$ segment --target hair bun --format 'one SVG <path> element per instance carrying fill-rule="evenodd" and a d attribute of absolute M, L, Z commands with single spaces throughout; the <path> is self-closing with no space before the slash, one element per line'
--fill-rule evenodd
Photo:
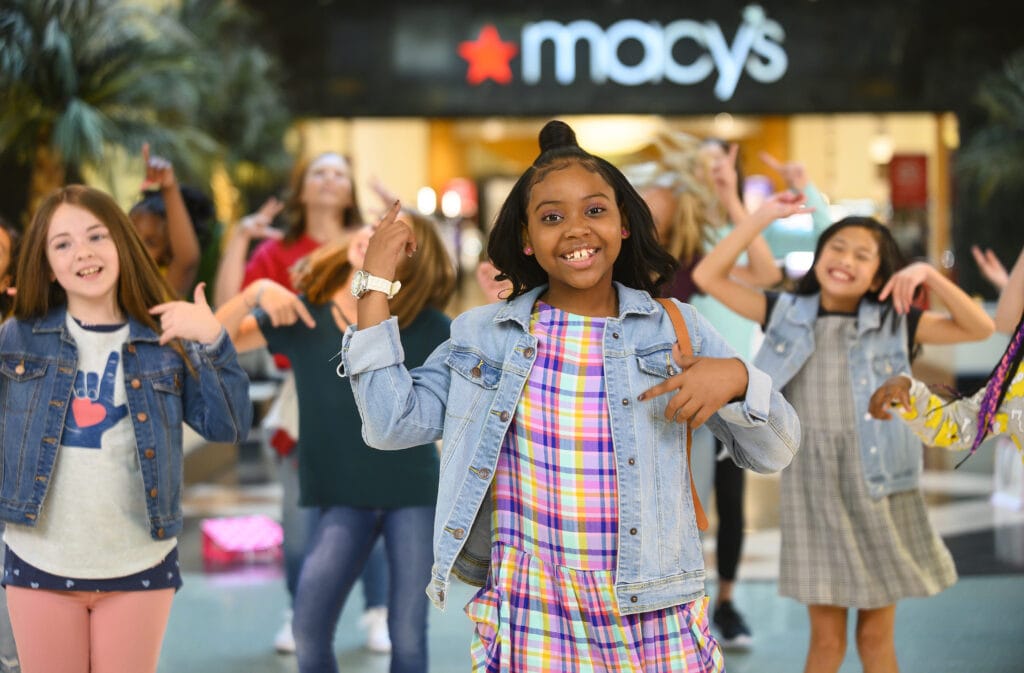
<path fill-rule="evenodd" d="M 539 144 L 541 153 L 554 149 L 562 147 L 579 147 L 575 134 L 569 125 L 562 121 L 558 120 L 552 120 L 547 123 L 540 132 L 539 137 Z"/>

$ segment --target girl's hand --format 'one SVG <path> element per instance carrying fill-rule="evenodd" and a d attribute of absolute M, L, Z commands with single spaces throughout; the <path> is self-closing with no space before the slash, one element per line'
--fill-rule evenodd
<path fill-rule="evenodd" d="M 731 143 L 725 156 L 717 158 L 712 164 L 710 173 L 715 189 L 722 201 L 729 197 L 737 195 L 738 175 L 736 165 L 736 160 L 739 146 L 735 143 Z"/>
<path fill-rule="evenodd" d="M 153 188 L 157 188 L 163 190 L 175 187 L 177 183 L 172 164 L 167 159 L 157 156 L 151 156 L 149 144 L 145 142 L 142 147 L 142 156 L 146 171 L 141 187 L 143 191 Z"/>
<path fill-rule="evenodd" d="M 972 254 L 982 274 L 998 291 L 1002 292 L 1006 287 L 1009 281 L 1009 276 L 1006 269 L 990 248 L 983 251 L 976 245 L 971 248 Z"/>
<path fill-rule="evenodd" d="M 928 264 L 924 262 L 917 262 L 907 266 L 893 274 L 879 294 L 879 301 L 884 301 L 891 295 L 893 306 L 898 314 L 908 314 L 918 287 L 926 282 L 934 269 Z"/>
<path fill-rule="evenodd" d="M 409 224 L 399 217 L 400 203 L 395 201 L 378 223 L 370 240 L 364 256 L 363 268 L 367 273 L 389 280 L 395 280 L 398 266 L 403 257 L 410 257 L 415 253 L 417 246 L 414 234 Z"/>
<path fill-rule="evenodd" d="M 297 296 L 286 288 L 275 282 L 268 279 L 263 279 L 251 285 L 244 291 L 246 295 L 245 300 L 247 305 L 254 309 L 258 307 L 263 309 L 268 315 L 273 326 L 293 325 L 300 320 L 310 328 L 316 327 L 315 321 L 305 305 Z"/>
<path fill-rule="evenodd" d="M 494 302 L 505 298 L 510 294 L 512 287 L 511 281 L 507 280 L 499 281 L 494 278 L 500 273 L 490 260 L 482 260 L 478 265 L 476 272 L 477 281 L 488 302 Z"/>
<path fill-rule="evenodd" d="M 263 203 L 257 211 L 242 218 L 238 224 L 238 231 L 251 239 L 283 239 L 284 233 L 272 226 L 273 219 L 284 209 L 284 204 L 272 195 Z"/>
<path fill-rule="evenodd" d="M 808 181 L 805 168 L 801 163 L 795 162 L 781 162 L 772 155 L 767 152 L 761 152 L 759 156 L 763 162 L 780 175 L 788 189 L 801 192 L 806 188 Z"/>
<path fill-rule="evenodd" d="M 716 358 L 683 356 L 679 353 L 677 344 L 674 354 L 674 358 L 683 371 L 642 393 L 637 399 L 643 401 L 668 393 L 674 393 L 667 405 L 664 414 L 667 419 L 673 422 L 687 423 L 692 428 L 699 427 L 724 405 L 735 399 L 744 396 L 749 381 L 746 366 L 738 358 Z"/>
<path fill-rule="evenodd" d="M 752 215 L 753 220 L 757 225 L 760 231 L 776 220 L 791 216 L 795 214 L 813 212 L 813 208 L 807 207 L 803 194 L 787 190 L 787 191 L 778 192 L 768 197 L 764 201 Z"/>
<path fill-rule="evenodd" d="M 869 403 L 869 412 L 872 417 L 881 420 L 888 420 L 892 417 L 890 411 L 891 407 L 901 407 L 908 410 L 911 405 L 909 393 L 911 386 L 911 381 L 908 377 L 900 375 L 889 379 L 872 394 Z"/>
<path fill-rule="evenodd" d="M 185 339 L 207 344 L 213 344 L 219 336 L 223 328 L 220 322 L 216 319 L 205 298 L 204 289 L 205 283 L 199 283 L 194 292 L 194 302 L 180 301 L 165 302 L 149 309 L 149 313 L 159 317 L 161 329 L 160 344 L 165 345 L 175 338 Z"/>

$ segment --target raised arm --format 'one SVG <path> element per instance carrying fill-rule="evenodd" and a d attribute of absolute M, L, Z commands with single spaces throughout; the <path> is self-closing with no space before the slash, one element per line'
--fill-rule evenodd
<path fill-rule="evenodd" d="M 990 250 L 982 252 L 976 246 L 971 249 L 985 277 L 1001 291 L 996 309 L 995 320 L 996 329 L 1003 333 L 1012 334 L 1024 311 L 1024 248 L 1020 253 L 1012 269 L 1008 275 L 1000 262 Z"/>
<path fill-rule="evenodd" d="M 888 380 L 873 394 L 868 409 L 876 419 L 889 420 L 894 412 L 925 444 L 956 450 L 967 450 L 972 447 L 977 432 L 979 407 L 985 392 L 984 387 L 972 396 L 950 401 L 932 393 L 924 383 L 906 376 L 898 376 Z M 1024 436 L 1024 398 L 1019 384 L 1011 387 L 996 414 L 990 435 L 1008 434 L 1019 439 Z"/>
<path fill-rule="evenodd" d="M 950 313 L 946 314 L 934 311 L 924 311 L 917 326 L 916 341 L 920 343 L 947 344 L 983 340 L 994 332 L 994 323 L 981 306 L 932 266 L 921 261 L 905 267 L 893 275 L 879 294 L 879 300 L 884 301 L 891 296 L 894 308 L 900 314 L 908 313 L 916 289 L 923 284 L 939 299 Z"/>
<path fill-rule="evenodd" d="M 221 306 L 239 293 L 242 288 L 249 245 L 253 239 L 268 238 L 282 238 L 282 233 L 271 226 L 274 218 L 285 207 L 277 198 L 269 197 L 257 211 L 243 218 L 231 228 L 221 254 L 221 258 L 218 266 L 214 302 L 216 306 Z"/>
<path fill-rule="evenodd" d="M 782 272 L 776 264 L 771 250 L 764 238 L 759 234 L 746 246 L 747 260 L 746 265 L 734 264 L 731 274 L 735 279 L 754 287 L 772 287 L 783 279 Z M 738 176 L 736 168 L 738 145 L 732 143 L 726 156 L 717 160 L 711 168 L 711 172 L 717 196 L 725 207 L 730 221 L 736 224 L 748 218 L 749 214 L 740 199 L 737 187 Z"/>
<path fill-rule="evenodd" d="M 195 279 L 199 266 L 201 251 L 192 221 L 187 210 L 171 163 L 164 158 L 150 155 L 149 143 L 144 143 L 142 150 L 143 159 L 146 169 L 144 185 L 154 185 L 159 187 L 165 205 L 167 233 L 170 253 L 170 259 L 166 271 L 166 279 L 179 296 L 183 297 L 187 295 Z"/>
<path fill-rule="evenodd" d="M 802 196 L 787 192 L 780 192 L 768 198 L 758 210 L 736 222 L 734 229 L 703 257 L 692 273 L 694 282 L 704 291 L 738 314 L 759 324 L 765 322 L 766 302 L 763 292 L 738 281 L 731 274 L 740 255 L 769 223 L 781 217 L 785 217 L 802 210 Z"/>
<path fill-rule="evenodd" d="M 304 303 L 288 289 L 269 279 L 262 279 L 251 284 L 217 309 L 215 316 L 224 327 L 238 351 L 243 352 L 266 346 L 266 341 L 252 312 L 259 307 L 268 314 L 274 326 L 293 324 L 301 319 L 310 329 L 316 325 Z"/>

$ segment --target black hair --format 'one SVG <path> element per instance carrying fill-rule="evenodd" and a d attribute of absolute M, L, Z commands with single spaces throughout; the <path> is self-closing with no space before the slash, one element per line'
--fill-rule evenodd
<path fill-rule="evenodd" d="M 627 286 L 657 295 L 659 286 L 672 276 L 679 263 L 660 246 L 649 207 L 620 170 L 604 159 L 586 152 L 578 145 L 574 131 L 564 122 L 554 119 L 545 125 L 539 135 L 540 154 L 517 181 L 500 209 L 488 239 L 487 254 L 500 273 L 498 280 L 510 280 L 513 286 L 508 300 L 549 282 L 547 274 L 533 256 L 524 254 L 523 232 L 528 220 L 527 208 L 532 188 L 554 170 L 559 170 L 575 164 L 598 174 L 612 187 L 623 222 L 630 235 L 622 241 L 621 251 L 613 266 L 613 279 Z"/>
<path fill-rule="evenodd" d="M 889 228 L 872 217 L 856 216 L 848 216 L 836 222 L 823 231 L 819 237 L 816 245 L 812 267 L 797 283 L 794 292 L 799 295 L 808 295 L 820 292 L 820 286 L 814 270 L 822 251 L 829 240 L 842 230 L 851 227 L 858 227 L 866 229 L 871 232 L 878 246 L 879 267 L 873 280 L 877 281 L 878 289 L 867 291 L 866 296 L 877 302 L 880 290 L 896 271 L 905 266 L 905 260 Z"/>
<path fill-rule="evenodd" d="M 183 200 L 201 248 L 205 248 L 210 244 L 214 228 L 214 221 L 215 211 L 212 199 L 199 189 L 186 185 L 180 185 L 180 190 Z M 161 190 L 147 190 L 142 192 L 142 198 L 130 209 L 129 214 L 146 213 L 159 217 L 166 221 L 166 206 Z"/>

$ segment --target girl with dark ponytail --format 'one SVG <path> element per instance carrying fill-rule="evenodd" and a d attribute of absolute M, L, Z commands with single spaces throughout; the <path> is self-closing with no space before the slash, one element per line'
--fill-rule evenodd
<path fill-rule="evenodd" d="M 465 608 L 477 631 L 471 647 L 474 671 L 512 670 L 521 673 L 578 670 L 715 673 L 724 669 L 721 650 L 709 631 L 699 524 L 699 502 L 691 496 L 687 434 L 704 423 L 730 448 L 736 464 L 761 472 L 778 471 L 790 461 L 800 433 L 795 413 L 759 371 L 744 364 L 723 338 L 689 305 L 675 302 L 664 308 L 651 297 L 677 264 L 658 243 L 650 210 L 621 172 L 605 160 L 581 149 L 568 125 L 553 120 L 540 133 L 540 154 L 517 182 L 500 211 L 486 253 L 512 286 L 507 300 L 472 309 L 452 321 L 450 337 L 418 368 L 406 370 L 397 325 L 388 302 L 400 260 L 423 253 L 412 229 L 398 217 L 398 203 L 386 214 L 367 247 L 363 268 L 380 291 L 358 287 L 358 324 L 345 334 L 340 355 L 356 396 L 367 444 L 382 449 L 401 449 L 443 439 L 429 596 L 443 608 L 451 575 L 482 587 Z M 695 356 L 681 353 L 669 311 L 683 316 Z"/>

